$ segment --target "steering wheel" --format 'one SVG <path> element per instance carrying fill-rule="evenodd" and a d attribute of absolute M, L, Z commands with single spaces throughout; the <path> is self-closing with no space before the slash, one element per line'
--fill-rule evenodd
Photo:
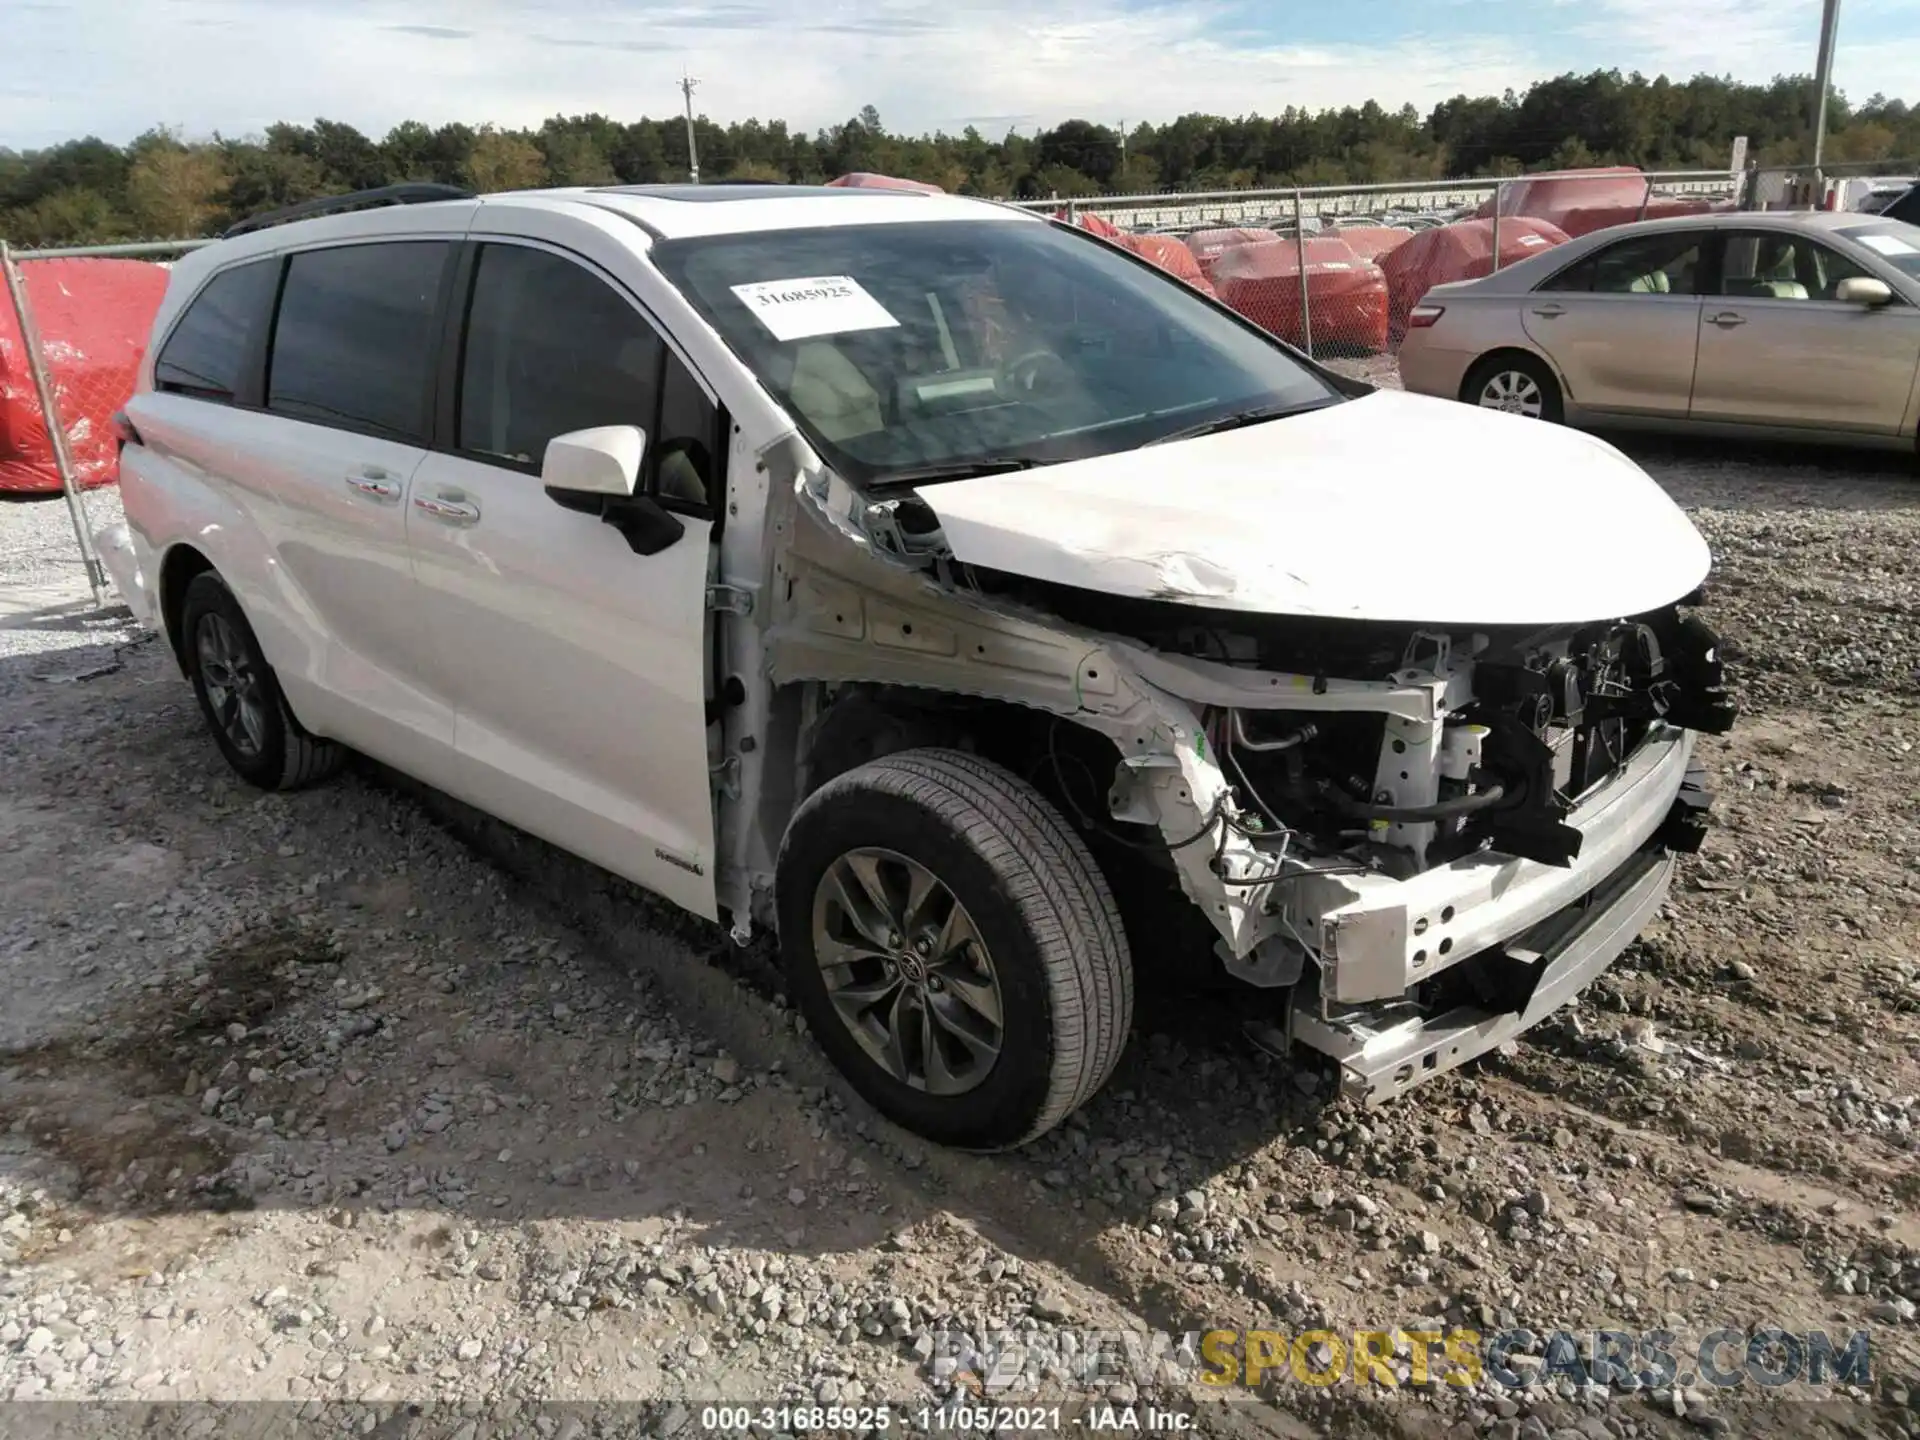
<path fill-rule="evenodd" d="M 1005 363 L 1002 368 L 1005 381 L 1012 390 L 1027 394 L 1037 394 L 1057 387 L 1059 383 L 1071 381 L 1071 371 L 1064 360 L 1052 350 L 1038 349 L 1024 353 Z"/>

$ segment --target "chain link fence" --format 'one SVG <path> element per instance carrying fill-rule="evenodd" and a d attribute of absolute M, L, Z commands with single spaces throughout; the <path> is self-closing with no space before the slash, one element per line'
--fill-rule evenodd
<path fill-rule="evenodd" d="M 1413 307 L 1436 284 L 1479 277 L 1590 232 L 1639 220 L 1738 208 L 1745 178 L 1729 171 L 1648 173 L 1625 168 L 1508 178 L 1019 202 L 1021 208 L 1047 213 L 1100 233 L 1207 288 L 1230 307 L 1278 337 L 1322 360 L 1368 379 L 1390 368 Z"/>
<path fill-rule="evenodd" d="M 152 322 L 168 283 L 167 261 L 204 241 L 16 252 L 0 240 L 0 275 L 8 302 L 0 308 L 0 495 L 64 494 L 90 591 L 97 606 L 110 600 L 107 577 L 93 548 L 83 492 L 117 481 L 118 443 L 113 417 L 132 392 Z"/>

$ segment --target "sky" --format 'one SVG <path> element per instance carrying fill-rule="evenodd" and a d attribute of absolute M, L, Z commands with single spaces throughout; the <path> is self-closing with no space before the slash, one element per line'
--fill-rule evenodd
<path fill-rule="evenodd" d="M 1494 94 L 1566 71 L 1611 68 L 1684 78 L 1703 71 L 1755 82 L 1814 69 L 1820 0 L 1144 0 L 425 0 L 0 0 L 0 145 L 25 150 L 92 133 L 119 144 L 158 124 L 195 136 L 256 134 L 276 120 L 338 119 L 377 137 L 402 120 L 536 125 L 550 115 L 601 112 L 622 120 L 677 112 L 681 74 L 697 77 L 696 110 L 716 120 L 783 119 L 805 131 L 840 122 L 871 103 L 892 131 L 1036 129 L 1075 115 L 1109 124 L 1163 121 L 1194 110 L 1226 115 L 1378 102 L 1427 108 L 1456 94 Z M 1920 0 L 1844 0 L 1834 80 L 1854 100 L 1879 91 L 1920 102 Z"/>

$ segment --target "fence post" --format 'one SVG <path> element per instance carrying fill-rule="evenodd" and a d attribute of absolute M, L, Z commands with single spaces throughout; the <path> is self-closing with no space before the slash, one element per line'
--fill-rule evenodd
<path fill-rule="evenodd" d="M 1644 181 L 1642 202 L 1636 219 L 1640 221 L 1645 220 L 1650 203 L 1653 184 L 1650 178 Z"/>
<path fill-rule="evenodd" d="M 1497 181 L 1494 197 L 1495 203 L 1492 219 L 1492 259 L 1490 273 L 1498 273 L 1501 261 L 1500 238 L 1502 212 L 1506 187 L 1506 181 Z"/>
<path fill-rule="evenodd" d="M 1073 197 L 1069 197 L 1065 202 L 1066 222 L 1070 225 L 1077 224 L 1078 213 L 1077 202 Z"/>
<path fill-rule="evenodd" d="M 25 289 L 23 277 L 6 242 L 0 240 L 0 265 L 15 313 L 30 374 L 34 382 L 56 470 L 59 476 L 96 608 L 105 606 L 108 590 L 107 577 L 91 542 L 78 482 L 51 379 L 46 368 L 44 352 Z"/>
<path fill-rule="evenodd" d="M 1300 311 L 1302 326 L 1303 348 L 1309 359 L 1314 356 L 1314 348 L 1311 321 L 1311 305 L 1309 291 L 1308 249 L 1306 233 L 1304 229 L 1303 198 L 1301 191 L 1296 188 L 1293 197 L 1293 205 L 1300 284 Z"/>

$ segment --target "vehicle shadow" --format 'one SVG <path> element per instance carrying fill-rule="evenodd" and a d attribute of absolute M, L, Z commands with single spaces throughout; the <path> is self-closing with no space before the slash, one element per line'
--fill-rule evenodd
<path fill-rule="evenodd" d="M 1112 1081 L 1075 1121 L 1019 1153 L 974 1156 L 930 1146 L 888 1124 L 851 1093 L 798 1028 L 766 937 L 747 946 L 577 859 L 366 761 L 314 792 L 260 797 L 228 776 L 165 646 L 120 640 L 0 661 L 0 748 L 16 778 L 0 810 L 10 849 L 0 908 L 22 918 L 0 943 L 0 986 L 14 1015 L 0 1030 L 0 1126 L 68 1170 L 78 1217 L 248 1210 L 375 1210 L 481 1230 L 551 1219 L 691 1227 L 704 1240 L 817 1259 L 870 1248 L 911 1249 L 916 1228 L 961 1226 L 1008 1255 L 1064 1269 L 1077 1283 L 1165 1329 L 1202 1323 L 1179 1288 L 1119 1263 L 1155 1203 L 1235 1174 L 1263 1147 L 1292 1142 L 1322 1146 L 1345 1125 L 1292 1071 L 1239 1040 L 1237 997 L 1157 978 L 1136 1009 L 1136 1033 Z M 1218 1253 L 1194 1254 L 1238 1283 L 1245 1258 L 1223 1235 Z M 0 1143 L 0 1173 L 24 1158 Z"/>

